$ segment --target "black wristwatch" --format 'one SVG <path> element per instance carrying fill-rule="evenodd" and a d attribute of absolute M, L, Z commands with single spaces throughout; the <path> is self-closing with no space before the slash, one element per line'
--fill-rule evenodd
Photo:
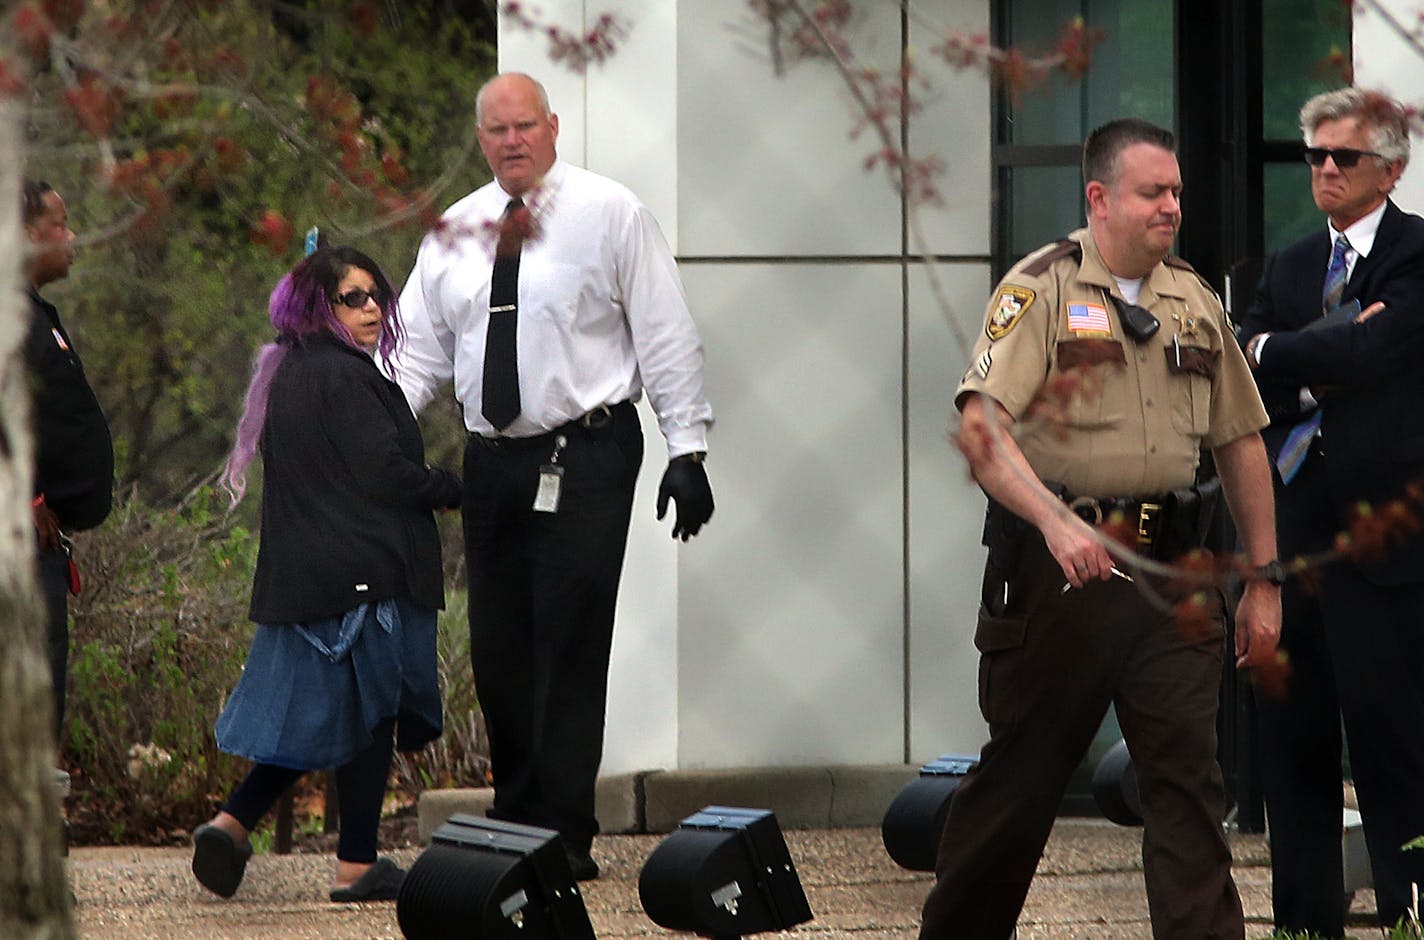
<path fill-rule="evenodd" d="M 1258 570 L 1263 579 L 1274 586 L 1279 587 L 1285 583 L 1289 576 L 1286 566 L 1278 559 L 1274 559 L 1260 566 Z"/>

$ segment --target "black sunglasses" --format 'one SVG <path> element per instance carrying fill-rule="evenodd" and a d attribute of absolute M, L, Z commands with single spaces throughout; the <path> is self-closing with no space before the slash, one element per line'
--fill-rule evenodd
<path fill-rule="evenodd" d="M 1322 167 L 1327 158 L 1332 158 L 1338 168 L 1345 169 L 1352 168 L 1357 165 L 1361 158 L 1366 156 L 1384 159 L 1382 154 L 1371 151 L 1366 151 L 1350 148 L 1330 148 L 1308 147 L 1304 149 L 1304 160 L 1313 167 Z"/>
<path fill-rule="evenodd" d="M 350 308 L 359 310 L 363 308 L 369 299 L 375 299 L 378 306 L 383 309 L 385 305 L 383 293 L 379 291 L 371 292 L 361 289 L 353 289 L 343 294 L 338 295 L 332 299 L 333 303 L 339 303 Z"/>

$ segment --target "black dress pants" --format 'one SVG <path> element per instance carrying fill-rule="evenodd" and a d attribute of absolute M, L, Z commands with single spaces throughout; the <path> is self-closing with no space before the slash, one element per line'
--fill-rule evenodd
<path fill-rule="evenodd" d="M 978 696 L 991 735 L 979 762 L 954 793 L 940 843 L 936 882 L 924 904 L 920 940 L 1004 940 L 1011 936 L 1071 775 L 1085 753 L 1110 704 L 1114 705 L 1138 776 L 1144 819 L 1142 855 L 1153 937 L 1163 940 L 1239 940 L 1243 934 L 1242 908 L 1230 873 L 1231 857 L 1222 826 L 1226 801 L 1217 756 L 1216 722 L 1225 632 L 1219 602 L 1201 633 L 1187 636 L 1174 622 L 1173 613 L 1149 602 L 1137 585 L 1116 577 L 1064 591 L 1061 569 L 1036 534 L 1026 540 L 1017 573 L 1002 574 L 988 567 L 975 643 L 981 654 Z"/>
<path fill-rule="evenodd" d="M 1312 931 L 1330 939 L 1345 935 L 1341 847 L 1342 797 L 1342 721 L 1365 834 L 1381 922 L 1392 926 L 1410 903 L 1410 882 L 1424 883 L 1424 851 L 1401 851 L 1402 844 L 1424 833 L 1424 684 L 1424 584 L 1385 586 L 1370 583 L 1355 564 L 1345 561 L 1325 567 L 1317 590 L 1292 582 L 1285 587 L 1282 642 L 1292 669 L 1285 698 L 1258 696 L 1259 746 L 1272 850 L 1272 891 L 1275 925 L 1296 932 Z M 1324 460 L 1313 451 L 1288 487 L 1277 486 L 1279 544 L 1283 558 L 1329 546 L 1336 530 Z"/>
<path fill-rule="evenodd" d="M 608 668 L 616 601 L 636 480 L 643 453 L 642 432 L 632 403 L 621 403 L 602 426 L 591 428 L 576 423 L 533 439 L 484 439 L 472 435 L 465 452 L 463 513 L 468 569 L 472 667 L 489 735 L 495 790 L 492 817 L 555 829 L 573 849 L 586 852 L 599 827 L 594 812 L 595 784 L 602 751 Z M 558 437 L 564 438 L 556 464 L 564 469 L 557 512 L 534 510 L 541 468 L 551 462 Z"/>

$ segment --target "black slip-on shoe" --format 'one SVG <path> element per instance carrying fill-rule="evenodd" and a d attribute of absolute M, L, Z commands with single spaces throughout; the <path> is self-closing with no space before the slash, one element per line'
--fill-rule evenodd
<path fill-rule="evenodd" d="M 585 881 L 596 880 L 600 874 L 599 867 L 589 851 L 572 848 L 566 845 L 565 852 L 571 872 L 577 881 Z"/>
<path fill-rule="evenodd" d="M 224 898 L 232 898 L 243 878 L 246 865 L 252 854 L 252 847 L 248 841 L 239 842 L 232 835 L 217 826 L 206 823 L 196 828 L 193 835 L 194 851 L 191 868 L 196 878 L 208 890 Z"/>
<path fill-rule="evenodd" d="M 337 902 L 389 901 L 396 900 L 407 872 L 387 858 L 381 856 L 363 875 L 349 886 L 344 888 L 333 888 L 329 893 L 330 901 Z"/>

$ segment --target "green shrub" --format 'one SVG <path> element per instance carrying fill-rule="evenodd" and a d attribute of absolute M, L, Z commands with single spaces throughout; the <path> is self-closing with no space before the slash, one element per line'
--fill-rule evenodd
<path fill-rule="evenodd" d="M 75 550 L 85 588 L 72 604 L 70 675 L 62 758 L 74 775 L 75 795 L 67 805 L 76 839 L 160 841 L 205 816 L 242 770 L 243 762 L 217 752 L 211 728 L 241 667 L 252 632 L 246 610 L 257 543 L 238 514 L 223 514 L 226 499 L 203 486 L 175 509 L 147 507 L 135 491 L 122 495 L 106 525 L 82 536 Z"/>
<path fill-rule="evenodd" d="M 471 666 L 466 597 L 465 590 L 448 591 L 446 608 L 439 616 L 437 654 L 445 722 L 444 735 L 417 754 L 396 756 L 393 773 L 397 786 L 414 797 L 426 789 L 435 788 L 487 786 L 490 782 L 487 737 L 475 690 Z"/>
<path fill-rule="evenodd" d="M 217 751 L 213 725 L 240 673 L 253 632 L 247 611 L 258 540 L 245 524 L 259 506 L 255 493 L 229 514 L 226 496 L 204 485 L 173 509 L 147 506 L 136 492 L 123 493 L 107 523 L 77 540 L 76 558 L 83 572 L 83 593 L 73 600 L 69 685 L 62 760 L 73 775 L 74 791 L 66 806 L 76 842 L 163 842 L 181 838 L 199 821 L 207 818 L 246 771 L 249 762 Z M 428 787 L 481 786 L 488 784 L 488 749 L 471 674 L 464 591 L 452 591 L 439 620 L 439 671 L 446 717 L 446 735 L 416 756 L 398 755 L 392 777 L 399 796 L 410 800 Z M 457 514 L 440 519 L 446 546 L 448 579 L 463 576 Z M 315 792 L 321 777 L 312 775 L 305 784 Z"/>

